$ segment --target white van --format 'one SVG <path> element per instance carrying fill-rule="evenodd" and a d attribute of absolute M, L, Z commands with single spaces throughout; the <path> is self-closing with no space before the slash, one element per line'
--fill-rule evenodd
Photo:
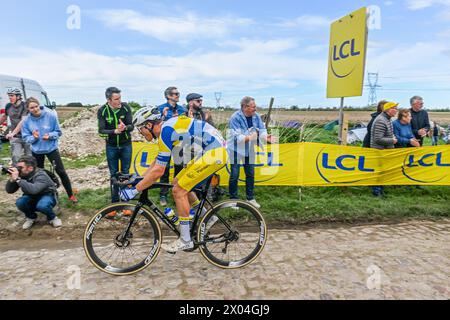
<path fill-rule="evenodd" d="M 4 109 L 4 108 L 9 101 L 7 94 L 7 90 L 11 88 L 17 88 L 22 91 L 24 100 L 30 97 L 34 97 L 40 101 L 41 105 L 45 106 L 51 109 L 54 109 L 56 105 L 55 103 L 51 103 L 45 91 L 42 87 L 37 81 L 18 77 L 4 75 L 0 75 L 0 109 Z"/>
<path fill-rule="evenodd" d="M 33 97 L 39 100 L 40 104 L 50 109 L 56 113 L 55 107 L 56 107 L 55 101 L 52 104 L 48 98 L 46 91 L 42 87 L 37 81 L 23 78 L 5 75 L 0 75 L 0 114 L 4 113 L 5 106 L 9 103 L 9 99 L 7 93 L 8 89 L 13 88 L 17 88 L 21 90 L 23 95 L 22 95 L 24 102 L 28 97 Z M 6 132 L 6 124 L 0 124 L 0 138 L 3 138 Z"/>

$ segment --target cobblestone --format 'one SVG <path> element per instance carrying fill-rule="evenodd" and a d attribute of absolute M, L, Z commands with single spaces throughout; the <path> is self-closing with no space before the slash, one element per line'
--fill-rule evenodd
<path fill-rule="evenodd" d="M 238 270 L 222 270 L 211 265 L 198 253 L 183 253 L 173 256 L 162 252 L 151 266 L 138 274 L 126 277 L 113 277 L 99 271 L 90 264 L 78 242 L 64 243 L 65 248 L 58 248 L 57 244 L 38 240 L 31 249 L 26 247 L 23 241 L 17 246 L 14 240 L 0 242 L 0 248 L 4 248 L 0 255 L 0 299 L 173 299 L 320 299 L 325 300 L 348 299 L 450 299 L 450 219 L 437 221 L 415 221 L 390 225 L 386 224 L 329 228 L 314 228 L 298 230 L 271 230 L 267 245 L 258 260 L 248 267 Z M 71 281 L 73 274 L 67 268 L 77 266 L 80 271 L 80 287 L 74 286 Z"/>

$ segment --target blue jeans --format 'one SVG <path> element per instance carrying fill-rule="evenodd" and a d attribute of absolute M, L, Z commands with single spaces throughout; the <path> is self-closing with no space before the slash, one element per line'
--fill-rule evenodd
<path fill-rule="evenodd" d="M 373 186 L 372 189 L 373 195 L 376 196 L 380 196 L 384 194 L 384 187 L 382 186 Z"/>
<path fill-rule="evenodd" d="M 125 174 L 129 174 L 132 158 L 132 144 L 128 144 L 130 145 L 125 145 L 121 147 L 112 146 L 108 145 L 106 147 L 106 152 L 107 160 L 111 178 L 115 176 L 119 171 L 119 160 L 121 165 L 121 173 Z M 120 202 L 119 192 L 118 188 L 111 184 L 111 198 L 113 203 Z"/>
<path fill-rule="evenodd" d="M 238 185 L 239 179 L 240 169 L 243 165 L 245 171 L 246 179 L 246 192 L 247 200 L 254 200 L 254 193 L 255 175 L 254 171 L 255 165 L 248 162 L 250 162 L 248 157 L 246 157 L 244 163 L 245 164 L 231 164 L 231 170 L 229 183 L 229 187 L 230 199 L 239 199 L 238 192 Z"/>
<path fill-rule="evenodd" d="M 432 146 L 437 146 L 439 143 L 439 137 L 437 136 L 433 136 L 432 139 Z"/>
<path fill-rule="evenodd" d="M 23 196 L 16 200 L 16 205 L 19 210 L 24 213 L 27 218 L 32 219 L 37 219 L 36 211 L 42 213 L 46 215 L 48 221 L 53 220 L 56 216 L 52 208 L 56 205 L 56 200 L 53 195 L 31 196 L 27 195 L 23 195 Z"/>

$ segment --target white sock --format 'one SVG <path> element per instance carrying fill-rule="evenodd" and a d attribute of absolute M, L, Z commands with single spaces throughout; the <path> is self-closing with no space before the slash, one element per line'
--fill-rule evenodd
<path fill-rule="evenodd" d="M 191 242 L 190 229 L 190 221 L 189 217 L 185 218 L 184 217 L 180 217 L 180 229 L 181 239 L 186 243 Z"/>
<path fill-rule="evenodd" d="M 199 200 L 197 204 L 197 202 L 195 203 L 194 204 L 192 208 L 196 213 L 198 208 L 198 207 L 200 203 L 200 202 Z M 201 215 L 203 215 L 208 211 L 206 207 L 204 207 L 203 206 Z"/>

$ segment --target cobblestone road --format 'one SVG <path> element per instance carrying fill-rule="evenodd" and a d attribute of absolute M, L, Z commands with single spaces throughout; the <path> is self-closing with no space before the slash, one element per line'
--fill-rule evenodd
<path fill-rule="evenodd" d="M 56 242 L 51 244 L 33 240 L 32 248 L 25 240 L 0 241 L 0 299 L 7 299 L 229 299 L 450 299 L 450 220 L 442 220 L 437 222 L 417 221 L 391 225 L 375 225 L 331 228 L 315 227 L 297 230 L 270 230 L 270 238 L 263 253 L 255 263 L 242 270 L 224 271 L 211 265 L 198 253 L 180 253 L 174 256 L 162 252 L 152 266 L 136 275 L 127 277 L 113 277 L 99 271 L 88 262 L 79 243 Z M 79 289 L 77 282 L 79 270 Z"/>

